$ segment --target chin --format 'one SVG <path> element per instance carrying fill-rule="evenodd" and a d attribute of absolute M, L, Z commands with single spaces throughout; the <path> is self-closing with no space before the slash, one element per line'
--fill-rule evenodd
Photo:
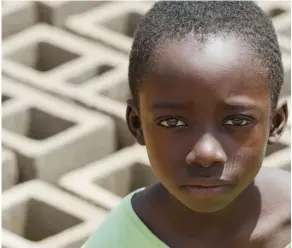
<path fill-rule="evenodd" d="M 191 204 L 183 203 L 182 201 L 182 205 L 183 204 L 190 209 L 195 212 L 202 213 L 211 213 L 220 211 L 226 208 L 229 204 L 199 204 Z"/>
<path fill-rule="evenodd" d="M 229 206 L 232 202 L 233 200 L 229 198 L 228 200 L 226 197 L 221 197 L 223 198 L 219 198 L 199 199 L 192 199 L 186 198 L 188 199 L 182 198 L 177 198 L 177 200 L 181 202 L 184 206 L 192 210 L 193 211 L 200 213 L 208 213 L 217 212 L 222 210 Z"/>

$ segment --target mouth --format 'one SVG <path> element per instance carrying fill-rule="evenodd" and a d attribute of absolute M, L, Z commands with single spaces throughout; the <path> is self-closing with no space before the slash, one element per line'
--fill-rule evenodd
<path fill-rule="evenodd" d="M 189 184 L 183 185 L 181 186 L 183 190 L 195 196 L 200 197 L 211 197 L 220 196 L 230 190 L 233 186 L 231 182 L 215 179 L 198 179 Z"/>

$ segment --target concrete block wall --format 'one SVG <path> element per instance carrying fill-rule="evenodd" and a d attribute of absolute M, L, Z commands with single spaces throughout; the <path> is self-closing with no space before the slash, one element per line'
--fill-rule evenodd
<path fill-rule="evenodd" d="M 42 0 L 38 2 L 38 13 L 39 21 L 41 22 L 45 22 L 55 26 L 61 27 L 63 26 L 65 21 L 69 16 L 83 12 L 106 3 L 106 1 L 46 1 Z"/>
<path fill-rule="evenodd" d="M 27 100 L 18 105 L 14 105 L 10 108 L 4 108 L 2 114 L 2 124 L 3 128 L 2 133 L 3 144 L 16 152 L 18 160 L 20 176 L 20 180 L 23 181 L 38 178 L 51 183 L 56 183 L 59 177 L 68 172 L 79 167 L 113 153 L 116 149 L 117 143 L 114 133 L 115 127 L 113 121 L 107 116 L 72 105 L 55 98 L 30 89 L 4 77 L 3 91 L 10 90 L 16 92 Z"/>
<path fill-rule="evenodd" d="M 123 78 L 126 74 L 127 68 L 127 56 L 108 49 L 101 45 L 94 45 L 90 42 L 81 38 L 75 36 L 67 32 L 45 24 L 40 24 L 28 29 L 20 34 L 8 39 L 3 42 L 3 73 L 9 77 L 21 82 L 27 85 L 68 100 L 76 101 L 90 108 L 94 108 L 103 113 L 107 114 L 114 119 L 118 128 L 117 133 L 119 143 L 119 147 L 130 145 L 134 142 L 126 126 L 125 117 L 125 107 L 115 106 L 103 99 L 99 100 L 97 96 L 99 89 L 105 89 L 115 81 L 123 74 Z M 41 58 L 50 54 L 58 55 L 61 53 L 62 57 L 49 56 L 47 61 L 42 61 Z M 127 79 L 125 79 L 125 87 L 127 87 Z M 31 39 L 32 36 L 36 38 L 33 42 Z M 24 57 L 27 61 L 22 61 Z"/>
<path fill-rule="evenodd" d="M 12 187 L 17 184 L 19 175 L 16 157 L 14 153 L 14 152 L 11 151 L 6 149 L 2 149 L 2 191 L 6 190 Z"/>
<path fill-rule="evenodd" d="M 151 184 L 156 180 L 151 170 L 145 148 L 137 145 L 127 129 L 125 117 L 126 100 L 131 97 L 127 79 L 128 57 L 134 33 L 140 19 L 155 1 L 137 1 L 133 2 L 113 1 L 40 1 L 31 2 L 4 1 L 2 15 L 3 20 L 2 99 L 2 142 L 4 146 L 2 160 L 2 178 L 4 227 L 2 248 L 52 248 L 80 248 L 89 235 L 95 230 L 108 211 L 117 205 L 123 196 L 133 190 Z M 290 108 L 291 82 L 291 3 L 287 1 L 257 1 L 272 20 L 276 30 L 284 64 L 285 76 L 281 97 L 288 100 Z M 291 170 L 291 137 L 291 119 L 289 115 L 287 130 L 277 145 L 268 146 L 264 166 L 281 168 L 287 170 Z M 39 223 L 39 214 L 45 214 L 51 222 Z M 39 227 L 37 232 L 31 236 L 31 223 L 36 222 Z M 61 225 L 55 226 L 55 218 L 62 220 Z M 95 217 L 88 218 L 92 210 L 96 213 Z M 31 239 L 40 239 L 37 243 Z M 78 206 L 73 211 L 72 206 Z M 13 22 L 17 18 L 17 25 Z"/>
<path fill-rule="evenodd" d="M 89 164 L 81 169 L 73 171 L 60 179 L 60 185 L 65 189 L 75 194 L 92 202 L 97 205 L 106 209 L 111 209 L 117 205 L 124 196 L 137 189 L 148 186 L 157 181 L 151 169 L 145 148 L 138 145 L 133 145 L 117 152 L 111 156 Z M 82 183 L 82 187 L 80 187 L 80 183 Z"/>
<path fill-rule="evenodd" d="M 117 130 L 116 134 L 118 138 L 118 144 L 119 148 L 124 148 L 124 147 L 133 145 L 135 142 L 127 127 L 126 122 L 126 100 L 132 98 L 128 85 L 127 72 L 127 68 L 128 64 L 126 62 L 126 65 L 115 71 L 111 78 L 104 83 L 94 84 L 90 85 L 79 92 L 78 97 L 78 102 L 82 103 L 85 107 L 93 108 L 105 114 L 108 114 L 115 121 Z"/>
<path fill-rule="evenodd" d="M 280 28 L 280 32 L 283 31 L 281 27 L 285 29 L 287 32 L 287 36 L 290 32 L 290 29 L 288 30 L 289 25 L 291 25 L 291 22 L 289 22 L 287 17 L 290 15 L 291 17 L 291 2 L 289 1 L 266 1 L 256 0 L 256 2 L 264 11 L 271 19 L 275 27 L 276 31 L 279 31 L 279 27 Z"/>
<path fill-rule="evenodd" d="M 101 208 L 95 207 L 57 188 L 39 180 L 32 180 L 21 185 L 16 186 L 4 192 L 2 196 L 2 245 L 8 248 L 39 247 L 46 248 L 56 247 L 60 248 L 71 247 L 72 241 L 76 242 L 81 241 L 85 238 L 103 221 L 106 216 L 107 212 Z"/>
<path fill-rule="evenodd" d="M 65 27 L 71 31 L 77 34 L 102 43 L 107 45 L 122 52 L 129 53 L 136 28 L 140 20 L 150 7 L 152 6 L 153 2 L 148 2 L 127 1 L 123 2 L 118 2 L 109 3 L 78 15 L 73 15 L 68 18 L 65 23 Z"/>
<path fill-rule="evenodd" d="M 284 97 L 291 96 L 291 52 L 282 52 L 282 58 L 284 70 L 284 80 L 281 92 L 281 97 Z M 291 45 L 291 41 L 290 39 L 290 43 Z"/>
<path fill-rule="evenodd" d="M 11 35 L 18 33 L 21 31 L 25 30 L 25 29 L 34 25 L 37 23 L 37 7 L 35 2 L 31 1 L 2 1 L 2 39 L 4 39 Z"/>
<path fill-rule="evenodd" d="M 44 0 L 36 1 L 15 1 L 4 0 L 2 3 L 2 35 L 3 39 L 4 39 L 25 29 L 34 25 L 39 22 L 44 22 L 56 26 L 60 27 L 64 26 L 65 20 L 70 16 L 76 14 L 81 13 L 95 7 L 106 3 L 106 1 L 42 1 Z"/>
<path fill-rule="evenodd" d="M 280 45 L 284 67 L 284 83 L 281 95 L 286 96 L 291 95 L 291 1 L 256 1 L 261 8 L 268 14 L 272 21 L 278 36 L 279 45 Z"/>
<path fill-rule="evenodd" d="M 80 88 L 86 87 L 91 84 L 97 83 L 104 84 L 102 81 L 111 76 L 114 72 L 126 63 L 127 57 L 108 49 L 101 45 L 96 45 L 80 37 L 77 37 L 64 30 L 45 24 L 38 24 L 10 38 L 6 39 L 3 43 L 3 74 L 22 82 L 30 86 L 55 95 L 69 98 L 73 98 L 79 92 Z M 30 37 L 34 37 L 33 41 Z"/>
<path fill-rule="evenodd" d="M 289 171 L 291 170 L 291 128 L 288 127 L 284 134 L 283 135 L 276 144 L 268 146 L 267 148 L 265 157 L 263 165 L 269 167 L 276 167 Z"/>
<path fill-rule="evenodd" d="M 287 128 L 291 130 L 291 110 L 292 112 L 291 105 L 291 97 L 289 96 L 285 97 L 287 98 L 283 98 L 283 100 L 287 101 L 288 105 L 288 113 L 290 113 L 288 117 L 287 124 Z"/>

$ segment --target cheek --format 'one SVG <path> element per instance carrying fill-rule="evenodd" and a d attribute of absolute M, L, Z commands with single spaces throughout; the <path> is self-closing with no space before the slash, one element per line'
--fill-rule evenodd
<path fill-rule="evenodd" d="M 261 123 L 264 125 L 259 125 L 244 139 L 242 143 L 233 143 L 233 148 L 230 147 L 231 154 L 229 154 L 228 164 L 225 169 L 227 174 L 232 174 L 236 175 L 239 179 L 244 177 L 252 179 L 255 177 L 260 168 L 261 168 L 266 148 L 267 144 L 268 134 L 267 124 Z"/>
<path fill-rule="evenodd" d="M 243 176 L 248 174 L 253 175 L 258 172 L 261 166 L 263 160 L 264 150 L 265 149 L 256 149 L 256 147 L 241 147 L 234 151 L 232 155 L 229 159 L 226 166 L 225 167 L 224 172 L 228 175 L 235 175 L 240 180 Z"/>
<path fill-rule="evenodd" d="M 174 176 L 174 175 L 185 165 L 181 163 L 184 162 L 184 158 L 183 139 L 177 139 L 177 142 L 172 139 L 163 135 L 160 129 L 152 126 L 143 127 L 144 137 L 147 151 L 150 163 L 153 170 L 156 176 L 162 181 L 171 180 Z"/>

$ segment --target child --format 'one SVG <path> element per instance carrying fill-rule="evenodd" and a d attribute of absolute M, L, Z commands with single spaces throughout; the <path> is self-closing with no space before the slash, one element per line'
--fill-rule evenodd
<path fill-rule="evenodd" d="M 290 173 L 277 169 L 261 168 L 267 145 L 275 143 L 285 129 L 288 115 L 286 102 L 277 101 L 283 81 L 283 68 L 277 38 L 271 21 L 255 3 L 246 1 L 185 2 L 157 2 L 141 21 L 135 36 L 130 57 L 129 81 L 133 99 L 128 101 L 127 118 L 129 129 L 139 144 L 145 145 L 153 171 L 159 182 L 145 189 L 140 189 L 127 196 L 85 244 L 84 248 L 216 248 L 286 248 L 290 242 Z"/>

